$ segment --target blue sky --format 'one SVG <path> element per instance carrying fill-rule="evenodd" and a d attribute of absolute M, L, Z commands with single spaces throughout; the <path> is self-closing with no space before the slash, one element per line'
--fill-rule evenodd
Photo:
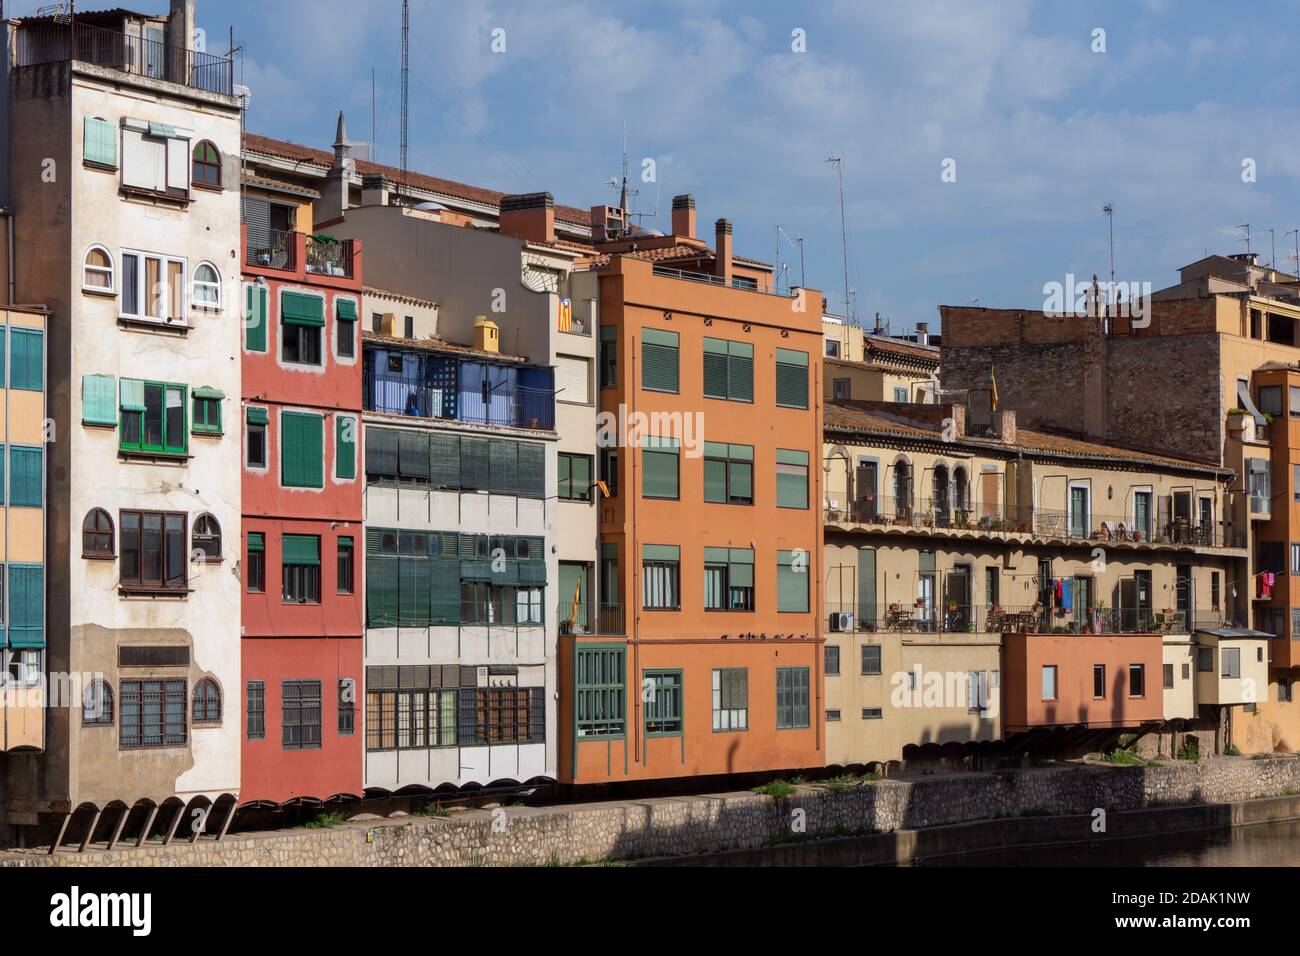
<path fill-rule="evenodd" d="M 643 221 L 667 229 L 672 194 L 693 192 L 705 234 L 719 215 L 733 219 L 738 253 L 773 259 L 777 224 L 805 239 L 808 285 L 826 289 L 833 309 L 843 301 L 837 189 L 828 155 L 843 155 L 849 225 L 850 279 L 860 317 L 879 311 L 897 327 L 937 320 L 938 303 L 1037 307 L 1047 282 L 1109 271 L 1104 202 L 1115 203 L 1117 278 L 1161 287 L 1176 282 L 1176 268 L 1211 252 L 1242 252 L 1237 224 L 1251 222 L 1255 248 L 1268 260 L 1273 227 L 1280 261 L 1295 246 L 1282 232 L 1300 226 L 1300 74 L 1296 73 L 1298 0 L 1250 5 L 1162 0 L 1073 3 L 1026 0 L 832 0 L 804 5 L 780 2 L 550 0 L 546 3 L 412 0 L 411 165 L 418 170 L 511 192 L 549 189 L 559 202 L 585 207 L 615 196 L 605 182 L 619 171 L 623 122 L 628 124 L 633 171 L 649 156 L 658 167 L 658 217 Z M 401 0 L 197 0 L 211 52 L 223 51 L 228 25 L 243 46 L 243 81 L 254 90 L 249 130 L 327 147 L 338 109 L 345 109 L 353 139 L 370 139 L 372 66 L 376 73 L 378 159 L 397 164 Z M 637 210 L 655 211 L 656 186 L 642 184 Z M 786 245 L 780 252 L 798 281 L 798 254 Z M 956 160 L 956 182 L 941 182 L 941 163 Z M 791 51 L 794 29 L 806 31 L 806 52 Z M 1256 182 L 1242 182 L 1244 159 L 1255 160 Z M 1105 52 L 1092 52 L 1095 28 L 1105 29 Z M 505 30 L 505 53 L 490 48 L 496 28 Z"/>

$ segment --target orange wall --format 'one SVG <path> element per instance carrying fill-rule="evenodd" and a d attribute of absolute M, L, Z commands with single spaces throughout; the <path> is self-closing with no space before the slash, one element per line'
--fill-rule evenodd
<path fill-rule="evenodd" d="M 1072 635 L 1012 634 L 1004 636 L 1002 690 L 1003 726 L 1008 733 L 1055 725 L 1086 725 L 1090 727 L 1135 727 L 1146 721 L 1157 721 L 1163 719 L 1163 650 L 1160 635 Z M 1042 668 L 1048 664 L 1057 666 L 1057 700 L 1042 701 Z M 1144 697 L 1129 698 L 1129 664 L 1145 664 Z M 1106 698 L 1094 699 L 1093 667 L 1099 663 L 1106 666 Z"/>

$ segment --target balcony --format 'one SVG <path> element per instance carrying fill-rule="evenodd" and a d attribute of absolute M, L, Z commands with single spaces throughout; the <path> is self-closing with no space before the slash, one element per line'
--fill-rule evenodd
<path fill-rule="evenodd" d="M 1200 609 L 1180 610 L 1156 610 L 1141 608 L 1093 608 L 1082 611 L 1045 608 L 1040 604 L 1029 606 L 1001 605 L 988 606 L 953 602 L 937 603 L 898 602 L 885 605 L 829 602 L 826 606 L 828 632 L 927 634 L 986 634 L 1025 633 L 1098 635 L 1105 634 L 1190 634 L 1198 627 L 1221 627 L 1224 618 L 1220 612 Z"/>
<path fill-rule="evenodd" d="M 623 636 L 625 632 L 623 604 L 619 604 L 561 601 L 557 610 L 558 632 L 563 635 L 606 636 Z"/>
<path fill-rule="evenodd" d="M 789 299 L 793 297 L 785 293 L 771 291 L 747 284 L 743 280 L 734 278 L 730 284 L 722 277 L 709 273 L 694 272 L 674 269 L 662 266 L 653 266 L 653 274 L 656 276 L 745 291 L 757 294 L 774 296 L 785 299 Z"/>
<path fill-rule="evenodd" d="M 172 46 L 164 42 L 80 22 L 74 19 L 67 22 L 48 21 L 19 24 L 16 41 L 16 66 L 20 68 L 75 60 L 147 78 L 176 83 L 196 89 L 228 96 L 233 95 L 233 59 Z"/>
<path fill-rule="evenodd" d="M 830 526 L 897 531 L 912 531 L 949 536 L 977 535 L 999 539 L 1026 539 L 1135 547 L 1244 548 L 1244 533 L 1209 522 L 1202 523 L 1186 517 L 1175 517 L 1158 526 L 1149 520 L 1144 527 L 1136 526 L 1131 516 L 1088 514 L 1079 518 L 1064 511 L 1028 507 L 996 508 L 961 506 L 938 499 L 878 497 L 845 503 L 830 499 L 824 507 L 825 523 Z"/>
<path fill-rule="evenodd" d="M 259 231 L 254 235 L 250 235 L 245 244 L 245 263 L 251 266 L 288 271 L 295 271 L 297 258 L 296 253 L 297 245 L 295 232 L 268 229 Z"/>
<path fill-rule="evenodd" d="M 304 237 L 305 243 L 305 268 L 307 273 L 350 279 L 353 275 L 353 242 L 349 240 L 340 240 L 330 236 L 309 235 Z"/>

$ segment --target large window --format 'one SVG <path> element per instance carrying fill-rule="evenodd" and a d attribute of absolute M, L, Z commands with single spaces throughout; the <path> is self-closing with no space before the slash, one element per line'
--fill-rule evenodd
<path fill-rule="evenodd" d="M 645 390 L 677 393 L 679 388 L 679 335 L 675 332 L 647 328 L 642 330 L 642 385 Z"/>
<path fill-rule="evenodd" d="M 646 670 L 644 674 L 643 686 L 647 699 L 645 709 L 645 729 L 648 736 L 675 736 L 684 733 L 684 714 L 682 672 L 678 670 Z"/>
<path fill-rule="evenodd" d="M 809 453 L 805 451 L 777 449 L 776 465 L 777 507 L 805 509 L 809 507 Z"/>
<path fill-rule="evenodd" d="M 471 738 L 468 723 L 463 721 L 460 728 L 460 742 L 464 745 L 486 745 L 543 742 L 545 733 L 544 689 L 536 687 L 505 687 L 501 688 L 462 688 L 458 693 L 461 703 L 462 712 L 473 712 L 475 719 Z"/>
<path fill-rule="evenodd" d="M 320 600 L 320 537 L 311 535 L 284 535 L 282 539 L 282 595 L 284 603 L 299 604 L 318 604 Z"/>
<path fill-rule="evenodd" d="M 752 446 L 705 442 L 704 457 L 704 501 L 714 503 L 753 504 L 753 460 L 754 454 Z"/>
<path fill-rule="evenodd" d="M 318 414 L 283 411 L 280 418 L 281 436 L 281 484 L 285 487 L 320 488 L 324 487 L 324 418 Z"/>
<path fill-rule="evenodd" d="M 802 550 L 778 550 L 777 570 L 778 612 L 809 612 L 809 552 Z"/>
<path fill-rule="evenodd" d="M 119 745 L 121 749 L 137 749 L 184 745 L 187 740 L 187 687 L 185 679 L 170 680 L 125 680 L 121 682 Z"/>
<path fill-rule="evenodd" d="M 289 680 L 282 682 L 282 745 L 284 750 L 320 749 L 322 737 L 322 685 L 320 680 Z"/>
<path fill-rule="evenodd" d="M 245 693 L 246 699 L 247 740 L 260 740 L 265 739 L 266 732 L 265 723 L 265 685 L 263 681 L 257 680 L 246 681 Z"/>
<path fill-rule="evenodd" d="M 284 362 L 317 366 L 322 365 L 322 339 L 324 324 L 324 301 L 322 297 L 291 292 L 283 292 L 281 296 L 281 330 L 282 358 Z"/>
<path fill-rule="evenodd" d="M 809 707 L 810 695 L 809 680 L 810 670 L 805 667 L 778 667 L 776 673 L 776 703 L 777 729 L 790 729 L 807 728 L 810 724 Z"/>
<path fill-rule="evenodd" d="M 679 495 L 679 447 L 676 439 L 652 437 L 646 437 L 642 453 L 643 465 L 643 497 L 650 498 L 677 499 Z"/>
<path fill-rule="evenodd" d="M 614 738 L 623 736 L 625 729 L 626 676 L 625 667 L 625 648 L 621 646 L 597 645 L 578 645 L 575 649 L 575 719 L 578 737 L 587 738 Z"/>
<path fill-rule="evenodd" d="M 725 668 L 712 670 L 712 729 L 718 732 L 747 730 L 747 668 Z"/>
<path fill-rule="evenodd" d="M 422 687 L 382 688 L 368 678 L 366 701 L 366 750 L 371 751 L 421 749 L 454 746 L 458 743 L 457 718 L 457 690 Z"/>
<path fill-rule="evenodd" d="M 735 610 L 754 611 L 754 549 L 734 549 L 705 547 L 704 583 L 705 610 Z"/>
<path fill-rule="evenodd" d="M 120 538 L 120 587 L 125 590 L 188 590 L 188 555 L 185 513 L 122 511 L 119 516 Z"/>
<path fill-rule="evenodd" d="M 680 547 L 673 545 L 655 545 L 647 544 L 642 546 L 643 604 L 644 609 L 680 609 L 679 575 Z"/>
<path fill-rule="evenodd" d="M 780 406 L 804 409 L 808 409 L 809 381 L 808 369 L 809 365 L 808 353 L 799 351 L 777 348 L 776 353 L 776 383 L 776 404 Z"/>
<path fill-rule="evenodd" d="M 558 497 L 562 500 L 570 500 L 587 501 L 591 500 L 593 456 L 567 453 L 559 453 L 557 457 L 558 469 Z"/>
<path fill-rule="evenodd" d="M 188 454 L 188 430 L 186 426 L 187 388 L 183 385 L 128 379 L 120 379 L 120 425 L 119 446 L 122 451 L 142 454 L 183 455 Z"/>
<path fill-rule="evenodd" d="M 122 279 L 119 312 L 122 317 L 141 321 L 184 322 L 188 315 L 186 304 L 188 297 L 187 264 L 185 259 L 124 249 L 121 254 Z"/>
<path fill-rule="evenodd" d="M 703 394 L 707 397 L 746 402 L 753 402 L 753 344 L 705 337 L 703 341 Z"/>
<path fill-rule="evenodd" d="M 1223 647 L 1220 652 L 1221 668 L 1221 678 L 1241 678 L 1240 657 L 1241 653 L 1240 648 L 1232 647 Z"/>
<path fill-rule="evenodd" d="M 122 185 L 125 189 L 183 200 L 189 198 L 190 175 L 192 170 L 190 145 L 188 140 L 177 135 L 177 131 L 167 124 L 129 119 L 124 121 L 122 132 Z"/>

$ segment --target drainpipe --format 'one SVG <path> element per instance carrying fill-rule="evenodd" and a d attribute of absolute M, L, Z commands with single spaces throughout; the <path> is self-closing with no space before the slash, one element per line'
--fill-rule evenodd
<path fill-rule="evenodd" d="M 6 219 L 7 238 L 8 304 L 13 306 L 16 302 L 15 255 L 14 243 L 15 241 L 14 220 L 12 209 L 6 208 L 1 211 Z"/>

